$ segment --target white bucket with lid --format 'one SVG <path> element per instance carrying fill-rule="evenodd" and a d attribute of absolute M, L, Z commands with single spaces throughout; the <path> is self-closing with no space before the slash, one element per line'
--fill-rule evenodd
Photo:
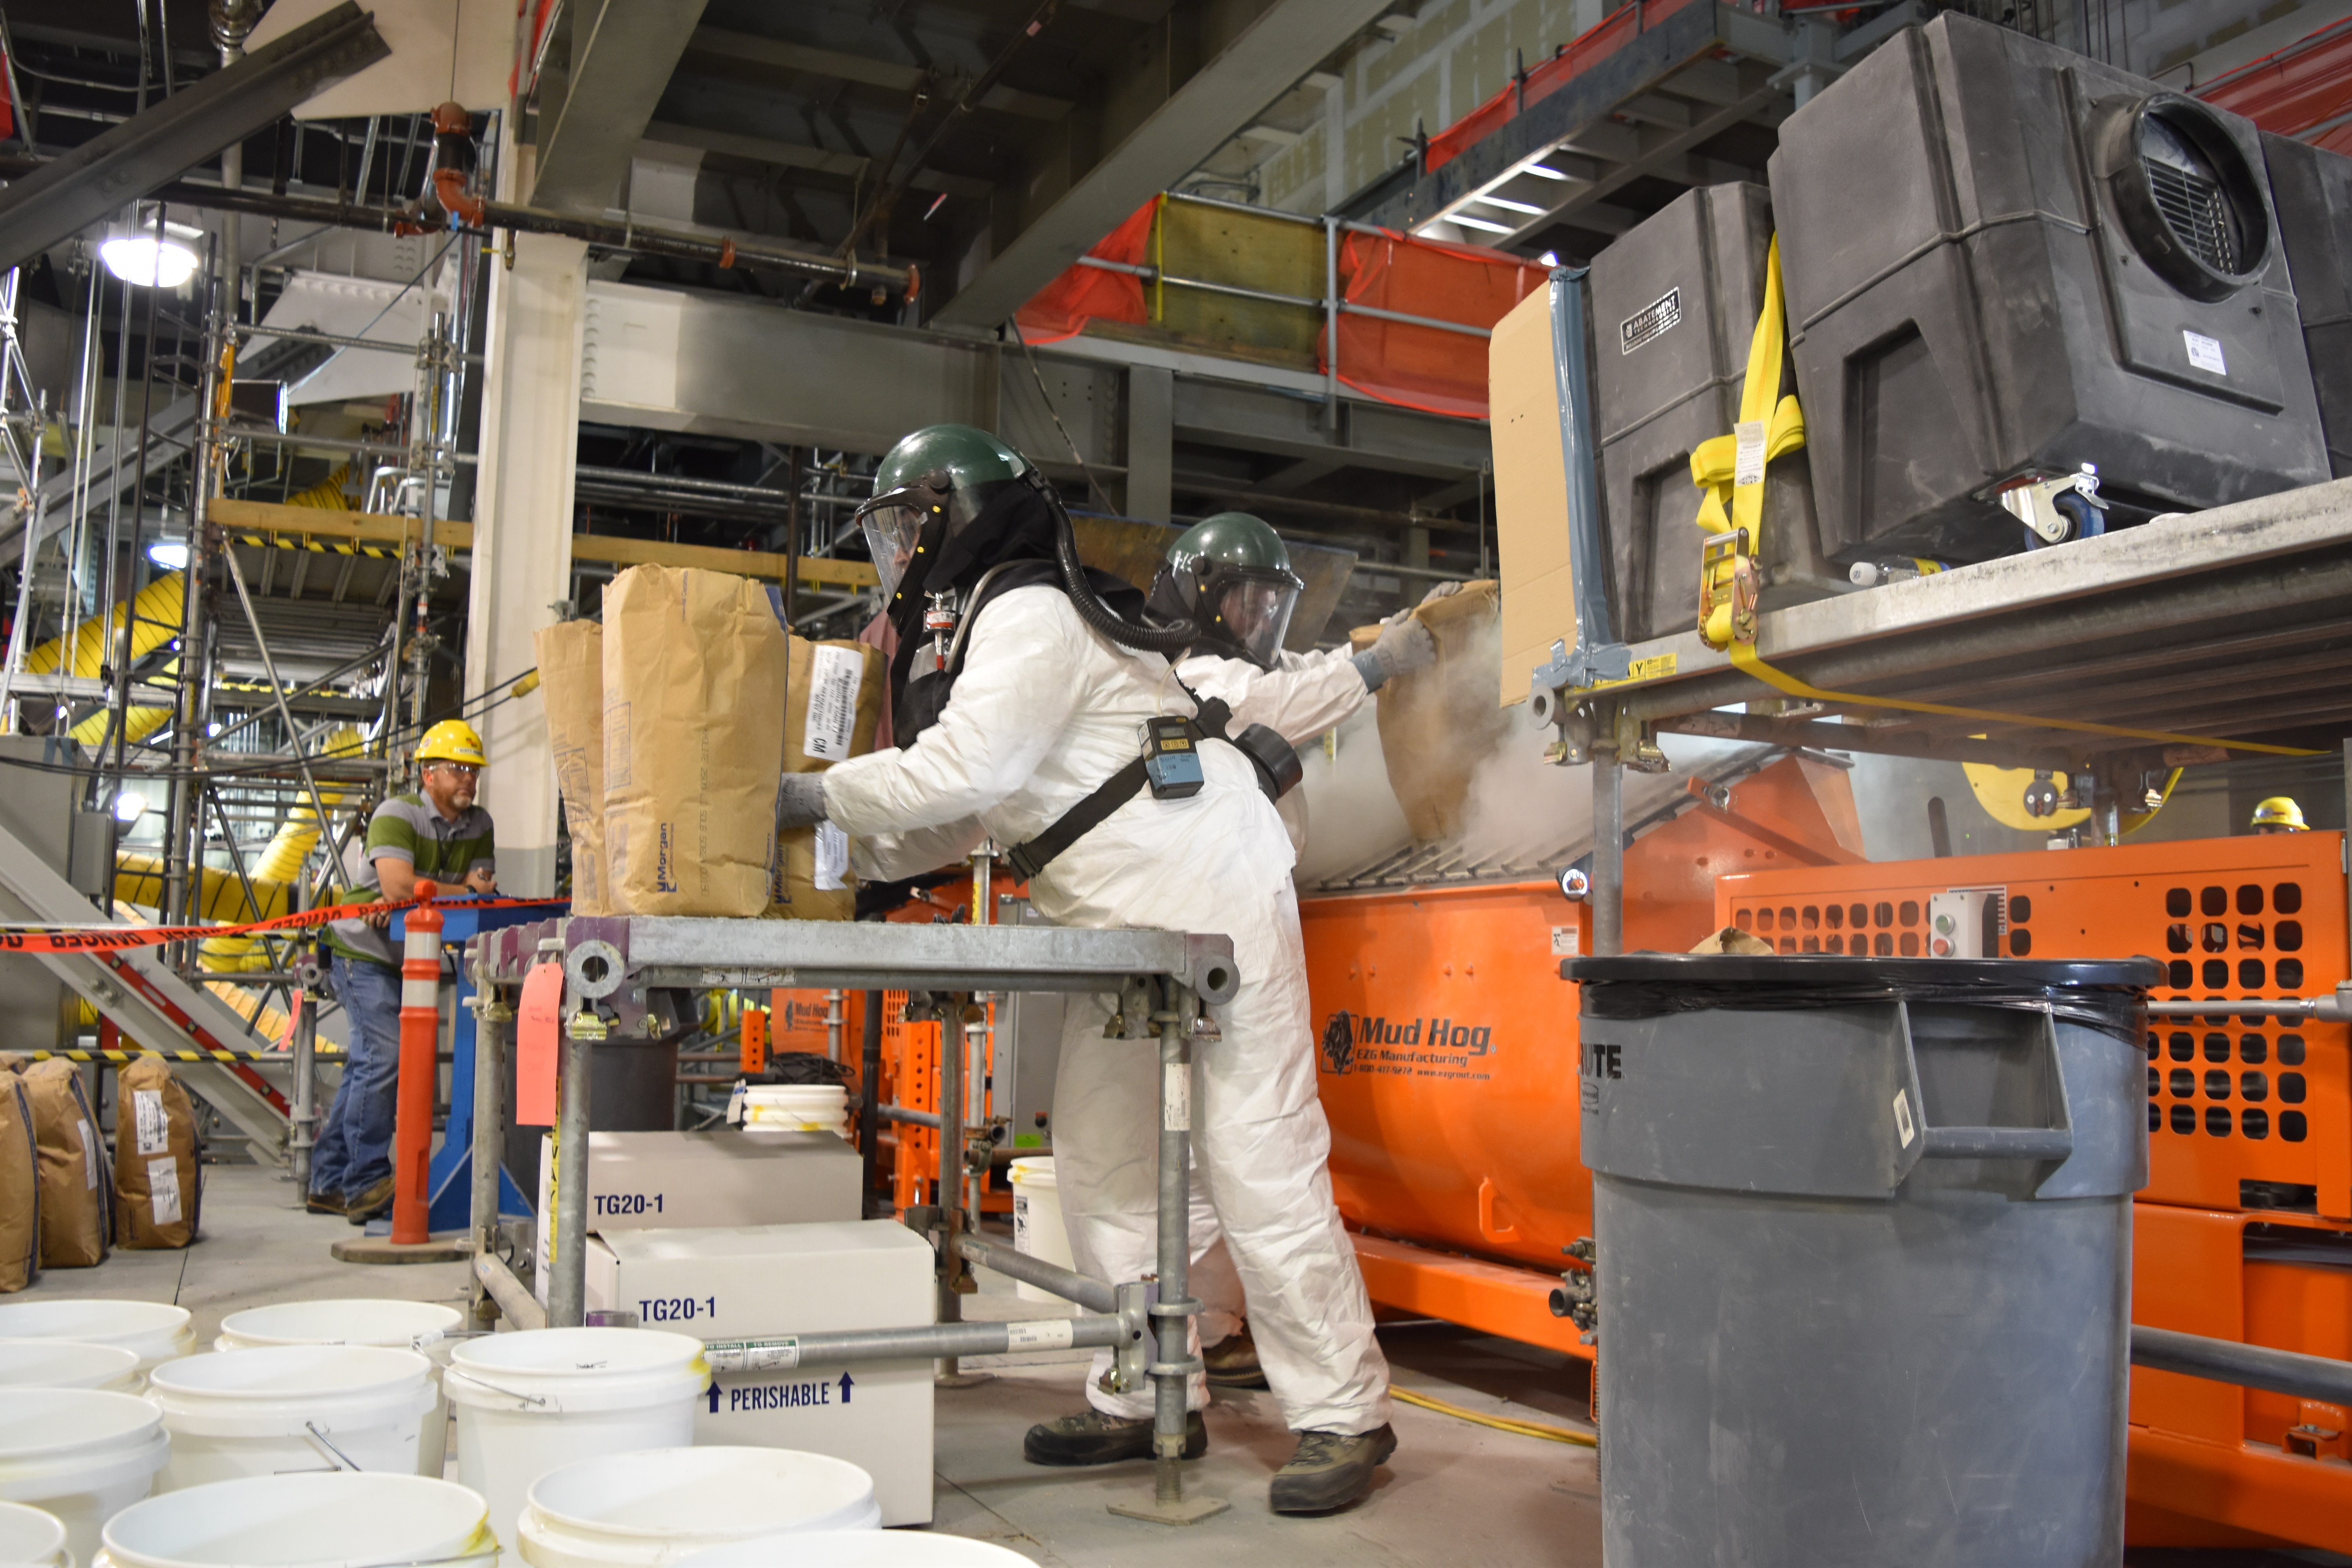
<path fill-rule="evenodd" d="M 0 1568 L 75 1568 L 75 1559 L 68 1545 L 65 1527 L 55 1516 L 42 1510 L 20 1503 L 0 1502 Z"/>
<path fill-rule="evenodd" d="M 56 1300 L 0 1304 L 0 1339 L 52 1339 L 119 1345 L 136 1351 L 142 1374 L 162 1362 L 192 1353 L 196 1344 L 189 1310 L 171 1304 L 134 1300 Z"/>
<path fill-rule="evenodd" d="M 746 1447 L 711 1447 L 648 1451 L 583 1461 L 546 1474 L 532 1487 L 520 1524 L 520 1554 L 533 1568 L 661 1568 L 708 1546 L 791 1531 L 878 1529 L 880 1516 L 870 1475 L 856 1464 L 832 1457 L 792 1450 Z"/>
<path fill-rule="evenodd" d="M 710 1548 L 679 1560 L 678 1568 L 1035 1568 L 1031 1559 L 995 1543 L 928 1531 L 878 1530 L 779 1534 Z"/>
<path fill-rule="evenodd" d="M 1007 1175 L 1013 1191 L 1013 1226 L 1015 1250 L 1072 1270 L 1076 1266 L 1059 1198 L 1054 1157 L 1048 1155 L 1016 1158 L 1010 1163 Z M 1023 1300 L 1058 1303 L 1063 1300 L 1028 1282 L 1016 1282 L 1016 1295 Z"/>
<path fill-rule="evenodd" d="M 141 1386 L 138 1353 L 128 1347 L 68 1341 L 30 1339 L 0 1341 L 0 1387 L 95 1388 L 132 1394 Z"/>
<path fill-rule="evenodd" d="M 741 1124 L 747 1128 L 830 1132 L 845 1137 L 848 1130 L 846 1090 L 843 1086 L 746 1085 L 741 1091 Z"/>
<path fill-rule="evenodd" d="M 459 1480 L 484 1495 L 491 1527 L 511 1552 L 531 1486 L 549 1472 L 581 1461 L 649 1448 L 690 1447 L 695 1405 L 711 1377 L 698 1340 L 660 1331 L 613 1328 L 562 1328 L 503 1333 L 464 1342 L 454 1352 L 443 1384 L 457 1418 Z"/>
<path fill-rule="evenodd" d="M 170 1453 L 161 1413 L 143 1398 L 104 1390 L 0 1388 L 0 1500 L 31 1504 L 56 1517 L 66 1527 L 68 1546 L 79 1562 L 89 1564 L 99 1551 L 100 1527 L 118 1512 L 146 1497 Z"/>
<path fill-rule="evenodd" d="M 280 1303 L 237 1311 L 224 1319 L 214 1349 L 222 1352 L 294 1344 L 345 1344 L 413 1349 L 435 1363 L 435 1405 L 425 1417 L 420 1432 L 417 1473 L 439 1478 L 445 1469 L 448 1413 L 440 1387 L 440 1369 L 446 1367 L 455 1342 L 445 1337 L 457 1331 L 465 1320 L 459 1311 L 442 1303 L 386 1299 L 337 1299 Z"/>
<path fill-rule="evenodd" d="M 481 1499 L 462 1486 L 438 1479 L 343 1472 L 247 1478 L 161 1496 L 126 1510 L 108 1524 L 103 1551 L 91 1568 L 341 1568 L 353 1563 L 399 1564 L 403 1568 L 487 1563 L 495 1551 Z"/>
<path fill-rule="evenodd" d="M 159 1366 L 151 1376 L 150 1399 L 162 1412 L 172 1440 L 172 1458 L 156 1482 L 156 1491 L 165 1492 L 247 1477 L 339 1469 L 416 1475 L 421 1422 L 437 1402 L 433 1364 L 415 1351 L 394 1348 L 338 1345 L 292 1345 L 190 1357 Z"/>

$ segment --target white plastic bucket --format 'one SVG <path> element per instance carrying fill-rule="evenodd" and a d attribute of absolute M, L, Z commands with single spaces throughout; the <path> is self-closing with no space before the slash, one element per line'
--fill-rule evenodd
<path fill-rule="evenodd" d="M 708 1546 L 786 1532 L 878 1528 L 880 1516 L 870 1475 L 855 1464 L 833 1457 L 785 1449 L 715 1446 L 641 1452 L 584 1461 L 545 1474 L 531 1489 L 520 1525 L 520 1555 L 534 1568 L 661 1568 Z"/>
<path fill-rule="evenodd" d="M 292 1344 L 346 1344 L 414 1349 L 435 1363 L 435 1404 L 421 1427 L 416 1471 L 427 1477 L 441 1477 L 445 1468 L 448 1415 L 440 1386 L 440 1369 L 446 1367 L 455 1342 L 444 1337 L 458 1329 L 464 1320 L 458 1310 L 440 1303 L 383 1299 L 341 1299 L 281 1303 L 241 1310 L 224 1319 L 214 1349 L 222 1352 Z"/>
<path fill-rule="evenodd" d="M 564 1328 L 503 1333 L 462 1342 L 455 1351 L 443 1384 L 457 1418 L 459 1479 L 487 1499 L 490 1526 L 511 1552 L 530 1488 L 548 1472 L 585 1460 L 645 1449 L 690 1447 L 696 1402 L 710 1382 L 700 1340 L 659 1331 L 606 1328 Z"/>
<path fill-rule="evenodd" d="M 1053 1156 L 1019 1157 L 1009 1163 L 1008 1178 L 1013 1192 L 1013 1226 L 1016 1250 L 1070 1270 L 1076 1268 L 1059 1196 Z M 1023 1300 L 1060 1303 L 1062 1299 L 1027 1282 L 1016 1282 L 1016 1295 Z"/>
<path fill-rule="evenodd" d="M 88 1564 L 99 1551 L 100 1528 L 118 1512 L 147 1496 L 170 1451 L 161 1413 L 143 1398 L 99 1389 L 0 1389 L 0 1500 L 31 1504 L 55 1516 L 66 1528 L 68 1547 L 78 1561 Z"/>
<path fill-rule="evenodd" d="M 340 1568 L 352 1563 L 401 1564 L 404 1568 L 486 1562 L 495 1544 L 489 1539 L 482 1500 L 464 1487 L 435 1478 L 345 1473 L 253 1477 L 160 1496 L 121 1512 L 104 1531 L 104 1551 L 94 1564 L 121 1568 Z"/>
<path fill-rule="evenodd" d="M 59 1300 L 0 1304 L 0 1339 L 52 1339 L 119 1345 L 137 1352 L 142 1374 L 160 1363 L 191 1353 L 196 1344 L 189 1310 L 173 1305 L 136 1300 Z"/>
<path fill-rule="evenodd" d="M 52 1513 L 25 1504 L 0 1502 L 0 1568 L 75 1568 L 75 1559 L 68 1545 L 65 1527 Z"/>
<path fill-rule="evenodd" d="M 847 1130 L 846 1089 L 841 1086 L 750 1085 L 743 1089 L 741 1125 L 772 1130 L 825 1131 L 846 1137 Z"/>
<path fill-rule="evenodd" d="M 878 1530 L 779 1534 L 709 1548 L 680 1560 L 677 1568 L 1035 1568 L 1031 1560 L 1007 1548 L 989 1542 L 926 1531 Z"/>
<path fill-rule="evenodd" d="M 133 1394 L 141 1386 L 137 1352 L 122 1346 L 54 1340 L 0 1340 L 0 1387 L 97 1388 Z"/>
<path fill-rule="evenodd" d="M 340 1469 L 416 1475 L 421 1422 L 437 1402 L 432 1363 L 416 1352 L 381 1346 L 279 1346 L 191 1357 L 160 1366 L 151 1375 L 150 1400 L 162 1411 L 172 1443 L 171 1458 L 155 1485 L 163 1493 L 246 1477 Z"/>

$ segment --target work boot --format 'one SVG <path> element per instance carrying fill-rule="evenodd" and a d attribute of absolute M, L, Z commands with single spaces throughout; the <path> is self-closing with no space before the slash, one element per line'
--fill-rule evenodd
<path fill-rule="evenodd" d="M 1150 1418 L 1123 1418 L 1092 1410 L 1032 1426 L 1024 1436 L 1024 1456 L 1029 1463 L 1062 1467 L 1094 1466 L 1152 1457 L 1153 1421 Z M 1182 1458 L 1199 1458 L 1207 1449 L 1205 1426 L 1200 1411 L 1188 1412 Z"/>
<path fill-rule="evenodd" d="M 348 1195 L 343 1211 L 348 1221 L 353 1225 L 362 1225 L 388 1212 L 394 1202 L 395 1178 L 387 1176 L 357 1194 Z"/>
<path fill-rule="evenodd" d="M 1314 1430 L 1302 1432 L 1293 1458 L 1277 1472 L 1270 1486 L 1269 1502 L 1273 1512 L 1316 1515 L 1341 1509 L 1358 1500 L 1370 1489 L 1375 1469 L 1393 1454 L 1397 1443 L 1391 1427 L 1386 1424 L 1360 1436 Z"/>
<path fill-rule="evenodd" d="M 1265 1389 L 1269 1386 L 1246 1322 L 1242 1322 L 1230 1335 L 1202 1349 L 1207 1381 L 1213 1386 L 1252 1389 Z"/>
<path fill-rule="evenodd" d="M 315 1191 L 305 1194 L 304 1209 L 309 1213 L 341 1215 L 347 1213 L 345 1195 L 339 1191 Z"/>

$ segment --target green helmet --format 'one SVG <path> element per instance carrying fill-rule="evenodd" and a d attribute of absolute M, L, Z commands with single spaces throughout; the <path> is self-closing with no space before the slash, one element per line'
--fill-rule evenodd
<path fill-rule="evenodd" d="M 1020 480 L 1032 467 L 1025 458 L 997 437 L 974 426 L 949 424 L 926 427 L 903 437 L 876 469 L 873 498 L 860 507 L 854 520 L 864 531 L 887 596 L 894 590 L 916 546 L 922 525 L 935 515 L 943 515 L 948 534 L 971 522 L 1003 486 Z"/>
<path fill-rule="evenodd" d="M 1150 593 L 1150 608 L 1162 617 L 1191 620 L 1200 627 L 1202 641 L 1270 668 L 1280 652 L 1303 583 L 1294 570 L 1286 546 L 1271 526 L 1251 514 L 1230 510 L 1206 518 L 1179 536 L 1170 546 Z"/>

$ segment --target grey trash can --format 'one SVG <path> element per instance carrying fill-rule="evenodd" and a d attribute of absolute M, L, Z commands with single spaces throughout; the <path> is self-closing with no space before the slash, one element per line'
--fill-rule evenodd
<path fill-rule="evenodd" d="M 1647 955 L 1570 960 L 1561 972 L 1582 984 L 1579 1073 L 1582 1160 L 1594 1173 L 1604 1559 L 1613 1568 L 2077 1568 L 2122 1561 L 2132 1194 L 2147 1179 L 2143 999 L 2162 973 L 2156 963 Z"/>

